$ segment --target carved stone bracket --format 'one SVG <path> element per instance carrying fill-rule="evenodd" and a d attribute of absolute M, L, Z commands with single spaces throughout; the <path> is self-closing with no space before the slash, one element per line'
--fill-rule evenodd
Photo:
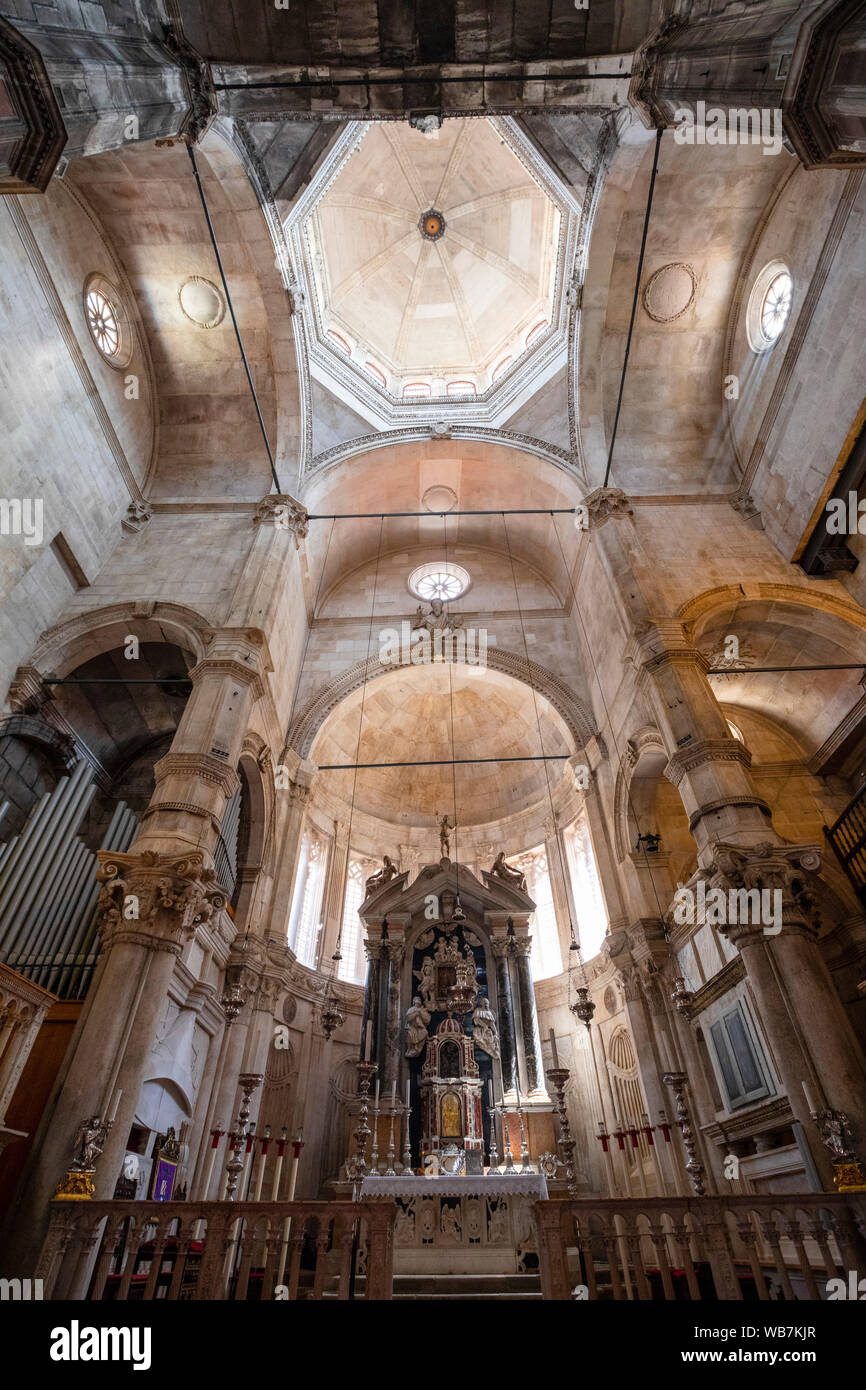
<path fill-rule="evenodd" d="M 189 43 L 179 25 L 172 22 L 165 26 L 163 41 L 164 46 L 181 71 L 187 92 L 189 109 L 177 133 L 193 143 L 199 142 L 218 113 L 218 106 L 211 67 Z"/>
<path fill-rule="evenodd" d="M 610 519 L 625 519 L 634 515 L 627 494 L 620 489 L 600 487 L 587 494 L 582 501 L 587 511 L 590 530 L 600 526 Z"/>

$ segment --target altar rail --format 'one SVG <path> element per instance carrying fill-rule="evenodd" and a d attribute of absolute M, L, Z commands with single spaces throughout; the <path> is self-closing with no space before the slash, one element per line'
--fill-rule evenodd
<path fill-rule="evenodd" d="M 543 1298 L 555 1300 L 572 1299 L 576 1283 L 585 1285 L 590 1299 L 683 1300 L 816 1300 L 825 1296 L 826 1279 L 866 1275 L 866 1193 L 710 1197 L 551 1201 L 535 1203 Z"/>
<path fill-rule="evenodd" d="M 353 1253 L 363 1275 L 364 1297 L 375 1300 L 391 1300 L 394 1203 L 300 1202 L 229 1202 L 54 1201 L 51 1206 L 50 1225 L 36 1271 L 47 1299 L 138 1301 L 143 1300 L 221 1300 L 322 1299 L 326 1284 L 342 1300 L 352 1297 Z"/>

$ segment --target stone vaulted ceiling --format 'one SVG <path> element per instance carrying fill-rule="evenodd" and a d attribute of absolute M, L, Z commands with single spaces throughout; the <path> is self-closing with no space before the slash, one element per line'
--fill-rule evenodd
<path fill-rule="evenodd" d="M 483 390 L 502 358 L 522 351 L 527 333 L 551 320 L 560 214 L 548 196 L 488 121 L 453 120 L 428 137 L 405 123 L 372 125 L 314 211 L 308 223 L 323 321 L 360 346 L 391 376 L 455 379 L 468 373 Z M 421 220 L 430 209 L 442 215 L 436 219 Z"/>

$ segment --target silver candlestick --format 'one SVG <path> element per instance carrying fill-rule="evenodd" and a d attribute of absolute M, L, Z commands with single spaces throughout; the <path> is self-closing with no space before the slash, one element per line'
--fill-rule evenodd
<path fill-rule="evenodd" d="M 499 1163 L 498 1151 L 496 1141 L 496 1125 L 497 1109 L 494 1105 L 487 1108 L 490 1118 L 490 1143 L 489 1147 L 490 1167 L 491 1170 L 497 1170 Z"/>
<path fill-rule="evenodd" d="M 386 1177 L 393 1177 L 397 1175 L 394 1165 L 395 1159 L 395 1122 L 396 1106 L 392 1098 L 392 1104 L 390 1114 L 389 1141 L 387 1155 L 387 1166 L 384 1175 Z"/>
<path fill-rule="evenodd" d="M 564 1097 L 564 1090 L 570 1074 L 569 1069 L 556 1067 L 547 1071 L 546 1076 L 554 1095 L 554 1102 L 559 1122 L 559 1137 L 558 1146 L 563 1157 L 566 1180 L 569 1192 L 572 1197 L 578 1196 L 574 1170 L 574 1157 L 575 1141 L 571 1138 L 570 1127 Z"/>
<path fill-rule="evenodd" d="M 407 1103 L 405 1110 L 404 1139 L 402 1156 L 403 1162 L 403 1166 L 400 1176 L 414 1176 L 414 1172 L 411 1166 L 411 1146 L 409 1129 L 410 1109 Z"/>
<path fill-rule="evenodd" d="M 358 1072 L 360 1105 L 357 1124 L 353 1134 L 355 1145 L 355 1153 L 348 1158 L 346 1164 L 346 1174 L 350 1181 L 357 1182 L 367 1175 L 368 1171 L 366 1160 L 366 1145 L 371 1131 L 367 1122 L 369 1089 L 371 1078 L 378 1069 L 378 1063 L 359 1061 L 355 1063 Z"/>
<path fill-rule="evenodd" d="M 506 1173 L 515 1172 L 509 1131 L 507 1121 L 507 1112 L 503 1106 L 502 1115 L 503 1145 L 504 1149 L 505 1159 L 504 1169 Z"/>
<path fill-rule="evenodd" d="M 518 1101 L 517 1112 L 519 1121 L 521 1145 L 521 1172 L 530 1172 L 529 1155 L 523 1107 Z"/>

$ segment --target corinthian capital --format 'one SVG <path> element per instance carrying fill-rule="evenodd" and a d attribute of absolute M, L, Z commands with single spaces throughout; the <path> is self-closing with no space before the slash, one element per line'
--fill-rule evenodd
<path fill-rule="evenodd" d="M 588 514 L 589 529 L 597 528 L 610 519 L 623 519 L 634 515 L 627 495 L 621 489 L 601 487 L 595 489 L 586 495 L 582 503 Z"/>
<path fill-rule="evenodd" d="M 294 535 L 296 547 L 299 547 L 300 540 L 308 534 L 308 512 L 296 499 L 287 494 L 269 494 L 258 504 L 255 514 L 255 521 L 260 524 L 272 524 L 278 529 L 289 531 Z"/>
<path fill-rule="evenodd" d="M 726 922 L 718 924 L 734 943 L 760 933 L 772 936 L 783 930 L 815 931 L 819 918 L 813 880 L 821 865 L 820 848 L 814 845 L 777 845 L 766 842 L 747 847 L 721 843 L 714 846 L 713 861 L 707 868 L 706 890 L 719 889 L 727 896 Z M 782 910 L 781 922 L 767 922 L 753 910 L 755 892 L 760 893 L 763 913 L 765 894 L 771 910 L 780 901 Z"/>
<path fill-rule="evenodd" d="M 226 905 L 227 897 L 217 882 L 213 869 L 204 867 L 203 855 L 195 853 L 179 857 L 148 851 L 138 854 L 98 851 L 97 879 L 102 885 L 98 903 L 100 935 L 106 948 L 123 941 L 144 945 L 149 949 L 179 953 L 184 943 Z"/>

